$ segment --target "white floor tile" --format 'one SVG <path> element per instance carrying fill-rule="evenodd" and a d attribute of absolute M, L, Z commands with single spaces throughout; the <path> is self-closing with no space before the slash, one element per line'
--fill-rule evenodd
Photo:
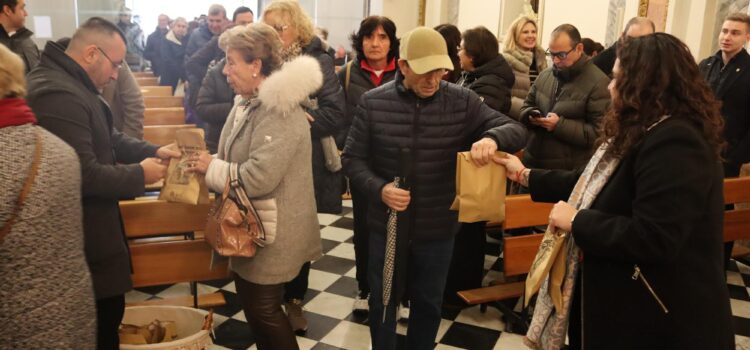
<path fill-rule="evenodd" d="M 486 270 L 490 270 L 492 266 L 493 266 L 498 259 L 496 256 L 490 255 L 485 255 L 484 258 L 484 269 Z"/>
<path fill-rule="evenodd" d="M 351 230 L 329 226 L 321 229 L 321 238 L 340 242 L 344 242 L 353 236 L 353 231 Z"/>
<path fill-rule="evenodd" d="M 481 313 L 479 305 L 468 308 L 462 310 L 455 320 L 455 322 L 459 322 L 485 328 L 487 328 L 499 331 L 503 331 L 505 327 L 504 323 L 501 319 L 501 314 L 495 307 L 488 307 L 485 313 Z"/>
<path fill-rule="evenodd" d="M 347 218 L 352 218 L 353 220 L 354 216 L 353 212 L 351 212 L 345 215 L 343 216 Z"/>
<path fill-rule="evenodd" d="M 336 247 L 328 252 L 326 255 L 329 255 L 343 258 L 351 260 L 355 260 L 354 245 L 351 243 L 341 243 Z"/>
<path fill-rule="evenodd" d="M 443 344 L 437 344 L 437 346 L 433 349 L 438 350 L 464 350 L 461 348 L 455 347 Z"/>
<path fill-rule="evenodd" d="M 213 315 L 213 328 L 215 329 L 219 327 L 222 323 L 229 319 L 228 317 L 221 315 L 215 312 Z"/>
<path fill-rule="evenodd" d="M 314 340 L 298 336 L 297 335 L 296 339 L 299 346 L 300 350 L 310 350 L 318 344 L 318 342 Z"/>
<path fill-rule="evenodd" d="M 233 281 L 221 288 L 221 289 L 229 292 L 236 293 L 236 291 L 235 282 Z"/>
<path fill-rule="evenodd" d="M 730 284 L 744 287 L 745 286 L 744 282 L 740 273 L 732 271 L 726 271 L 727 283 Z"/>
<path fill-rule="evenodd" d="M 734 299 L 730 299 L 730 303 L 732 311 L 732 315 L 745 318 L 750 318 L 750 302 Z"/>
<path fill-rule="evenodd" d="M 308 281 L 310 289 L 321 291 L 325 290 L 329 287 L 341 277 L 340 275 L 314 269 L 310 269 Z"/>
<path fill-rule="evenodd" d="M 318 216 L 318 220 L 320 225 L 329 225 L 334 222 L 340 219 L 341 217 L 340 215 L 330 214 L 324 214 L 318 213 L 317 216 Z"/>
<path fill-rule="evenodd" d="M 351 208 L 353 207 L 352 200 L 348 199 L 350 200 L 343 200 L 342 202 L 342 206 L 345 207 Z"/>
<path fill-rule="evenodd" d="M 436 342 L 442 339 L 445 334 L 453 323 L 454 322 L 445 319 L 441 319 L 441 320 L 436 337 Z"/>
<path fill-rule="evenodd" d="M 330 345 L 349 350 L 370 350 L 370 334 L 369 329 L 367 326 L 347 321 L 342 321 L 327 335 L 323 338 L 321 342 Z"/>
<path fill-rule="evenodd" d="M 523 342 L 523 335 L 520 335 L 507 332 L 502 332 L 494 348 L 492 349 L 499 350 L 528 350 L 528 348 Z"/>
<path fill-rule="evenodd" d="M 231 318 L 239 321 L 246 322 L 247 322 L 244 312 L 245 311 L 240 310 L 240 311 L 233 315 Z"/>
<path fill-rule="evenodd" d="M 206 347 L 206 350 L 232 350 L 230 349 L 219 345 L 213 344 Z"/>
<path fill-rule="evenodd" d="M 135 290 L 131 290 L 125 294 L 125 302 L 128 303 L 134 303 L 144 301 L 149 299 L 152 295 Z"/>
<path fill-rule="evenodd" d="M 344 275 L 345 276 L 353 278 L 356 278 L 356 266 L 355 266 Z"/>
<path fill-rule="evenodd" d="M 318 314 L 340 319 L 346 318 L 352 311 L 353 298 L 349 298 L 325 292 L 322 292 L 317 295 L 304 306 L 304 309 Z"/>
<path fill-rule="evenodd" d="M 737 350 L 750 350 L 750 338 L 738 335 L 735 335 L 735 339 L 736 347 Z"/>
<path fill-rule="evenodd" d="M 173 285 L 161 292 L 157 294 L 158 297 L 163 298 L 167 298 L 183 296 L 190 295 L 190 283 L 178 283 Z M 197 288 L 199 294 L 204 294 L 216 292 L 219 289 L 205 284 L 198 283 Z"/>

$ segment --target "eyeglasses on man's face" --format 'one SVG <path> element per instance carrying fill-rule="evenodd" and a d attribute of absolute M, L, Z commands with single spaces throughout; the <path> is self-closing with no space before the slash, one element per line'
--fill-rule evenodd
<path fill-rule="evenodd" d="M 118 63 L 113 62 L 109 56 L 98 46 L 96 46 L 97 50 L 108 60 L 114 69 L 119 70 L 122 66 L 122 62 Z"/>
<path fill-rule="evenodd" d="M 565 60 L 571 52 L 575 50 L 575 44 L 571 49 L 567 51 L 553 52 L 548 49 L 545 52 L 546 55 L 550 57 L 555 58 L 555 57 L 561 60 Z"/>

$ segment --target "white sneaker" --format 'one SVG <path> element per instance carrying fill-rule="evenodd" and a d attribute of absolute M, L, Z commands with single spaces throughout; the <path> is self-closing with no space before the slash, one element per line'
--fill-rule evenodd
<path fill-rule="evenodd" d="M 353 312 L 356 313 L 367 313 L 369 312 L 369 308 L 368 297 L 363 298 L 358 295 L 355 298 L 353 305 Z"/>
<path fill-rule="evenodd" d="M 409 319 L 410 313 L 410 309 L 407 301 L 407 304 L 405 305 L 401 303 L 398 304 L 397 311 L 398 321 L 403 322 L 407 322 Z"/>

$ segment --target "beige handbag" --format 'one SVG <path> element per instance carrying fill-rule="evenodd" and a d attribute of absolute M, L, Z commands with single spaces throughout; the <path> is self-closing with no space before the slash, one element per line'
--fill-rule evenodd
<path fill-rule="evenodd" d="M 263 246 L 262 241 L 265 237 L 265 231 L 257 212 L 253 206 L 240 182 L 237 163 L 231 163 L 228 179 L 223 192 L 219 200 L 215 201 L 209 213 L 205 235 L 205 239 L 217 253 L 223 256 L 244 257 L 251 257 L 255 255 L 257 246 Z M 232 189 L 238 199 L 232 198 L 229 194 Z"/>

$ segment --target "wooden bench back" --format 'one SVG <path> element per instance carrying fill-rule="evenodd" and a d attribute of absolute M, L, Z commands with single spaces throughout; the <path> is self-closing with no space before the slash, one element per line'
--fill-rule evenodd
<path fill-rule="evenodd" d="M 155 77 L 153 73 L 154 72 L 147 71 L 149 72 L 132 72 L 133 76 L 137 78 L 144 78 Z"/>
<path fill-rule="evenodd" d="M 183 107 L 171 107 L 169 108 L 146 108 L 144 114 L 144 126 L 163 125 L 181 125 L 185 124 L 185 112 Z"/>
<path fill-rule="evenodd" d="M 136 77 L 136 82 L 137 82 L 139 86 L 143 87 L 152 86 L 159 86 L 158 78 L 156 77 Z"/>
<path fill-rule="evenodd" d="M 149 86 L 147 87 L 141 86 L 141 92 L 144 97 L 162 96 L 163 97 L 173 96 L 172 90 L 171 86 Z"/>
<path fill-rule="evenodd" d="M 503 257 L 503 268 L 505 276 L 512 276 L 528 273 L 542 239 L 543 233 L 522 236 L 508 237 L 504 238 Z M 512 228 L 546 225 L 552 204 L 548 203 L 533 203 L 529 195 L 513 195 L 506 198 L 506 218 L 505 229 Z M 740 239 L 750 239 L 750 209 L 736 209 L 725 212 L 724 223 L 724 241 L 734 241 Z M 750 202 L 750 177 L 743 178 L 733 178 L 724 180 L 724 196 L 726 204 Z"/>
<path fill-rule="evenodd" d="M 152 198 L 134 200 L 120 201 L 120 209 L 124 224 L 126 237 L 128 238 L 134 271 L 132 277 L 135 287 L 148 286 L 226 278 L 228 274 L 227 264 L 220 264 L 210 269 L 212 249 L 203 239 L 185 240 L 181 237 L 185 234 L 204 230 L 210 205 L 192 205 L 168 202 Z M 146 238 L 158 235 L 175 235 L 174 239 Z"/>
<path fill-rule="evenodd" d="M 209 268 L 211 262 L 212 248 L 202 239 L 188 240 L 152 243 L 134 243 L 129 246 L 132 259 L 133 269 L 132 279 L 135 287 L 140 287 L 178 283 L 182 282 L 203 281 L 227 278 L 228 274 L 227 264 L 216 264 L 213 270 Z"/>
<path fill-rule="evenodd" d="M 187 124 L 183 125 L 160 125 L 144 126 L 144 140 L 157 145 L 167 145 L 175 142 L 176 137 L 176 133 L 178 130 L 196 128 L 196 124 Z"/>
<path fill-rule="evenodd" d="M 177 96 L 145 96 L 144 99 L 144 103 L 146 108 L 154 108 L 177 107 L 183 107 L 183 97 Z"/>

